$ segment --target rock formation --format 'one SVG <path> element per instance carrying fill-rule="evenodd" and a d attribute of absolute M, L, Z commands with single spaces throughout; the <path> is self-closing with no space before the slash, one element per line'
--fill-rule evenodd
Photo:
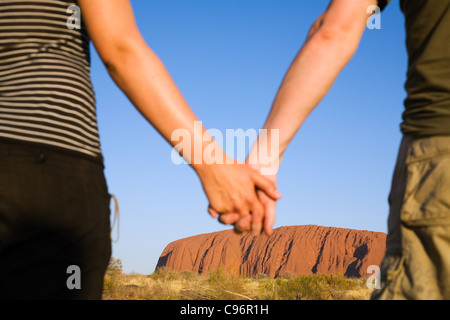
<path fill-rule="evenodd" d="M 307 226 L 294 226 L 277 228 L 271 237 L 264 236 L 256 237 L 250 234 L 238 235 L 231 230 L 199 235 L 175 241 L 169 244 L 162 253 L 156 267 L 165 267 L 179 271 L 192 271 L 198 273 L 204 273 L 222 268 L 229 272 L 243 274 L 247 276 L 254 276 L 258 274 L 265 274 L 271 277 L 276 277 L 287 273 L 296 275 L 323 274 L 342 274 L 348 277 L 355 277 L 368 276 L 367 269 L 370 265 L 380 265 L 385 251 L 386 233 L 309 225 Z"/>

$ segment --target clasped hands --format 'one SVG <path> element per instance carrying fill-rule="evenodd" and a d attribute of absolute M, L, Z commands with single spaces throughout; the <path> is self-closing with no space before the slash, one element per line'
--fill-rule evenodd
<path fill-rule="evenodd" d="M 275 219 L 275 215 L 276 201 L 280 199 L 281 195 L 276 188 L 276 175 L 266 176 L 260 174 L 258 166 L 247 163 L 241 163 L 234 160 L 231 165 L 230 163 L 204 165 L 196 169 L 198 175 L 202 183 L 206 195 L 209 201 L 209 206 L 208 211 L 212 218 L 217 218 L 220 223 L 228 225 L 234 225 L 234 229 L 236 233 L 251 232 L 256 236 L 264 233 L 269 236 L 272 234 L 272 229 Z"/>

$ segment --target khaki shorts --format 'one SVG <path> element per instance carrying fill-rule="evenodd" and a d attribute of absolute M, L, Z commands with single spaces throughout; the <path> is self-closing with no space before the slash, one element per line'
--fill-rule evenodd
<path fill-rule="evenodd" d="M 409 136 L 405 136 L 401 144 L 392 183 L 391 192 L 389 198 L 390 210 L 388 222 L 388 232 L 386 253 L 381 266 L 381 288 L 374 291 L 371 299 L 418 299 L 422 300 L 431 299 L 450 299 L 450 136 L 440 136 L 415 139 Z"/>

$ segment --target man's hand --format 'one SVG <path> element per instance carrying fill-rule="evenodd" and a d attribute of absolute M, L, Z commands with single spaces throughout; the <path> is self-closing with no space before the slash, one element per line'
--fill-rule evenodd
<path fill-rule="evenodd" d="M 276 212 L 276 207 L 277 201 L 269 197 L 263 192 L 258 190 L 257 193 L 259 200 L 264 208 L 264 215 L 251 215 L 240 218 L 235 215 L 228 215 L 222 218 L 226 224 L 234 224 L 234 228 L 236 233 L 252 232 L 255 236 L 259 236 L 264 232 L 267 236 L 271 236 L 273 232 L 273 226 L 275 222 Z"/>
<path fill-rule="evenodd" d="M 213 218 L 219 217 L 218 220 L 225 225 L 234 225 L 234 231 L 240 234 L 246 232 L 252 232 L 256 237 L 264 233 L 268 236 L 272 235 L 276 214 L 276 205 L 280 197 L 269 196 L 264 190 L 258 189 L 256 193 L 259 202 L 262 206 L 262 210 L 251 211 L 247 214 L 241 215 L 238 213 L 233 212 L 223 213 L 219 213 L 210 206 L 208 211 Z M 263 176 L 272 183 L 275 189 L 276 187 L 277 175 L 272 175 L 270 176 Z M 255 170 L 258 168 L 253 165 L 253 169 Z"/>
<path fill-rule="evenodd" d="M 262 235 L 260 234 L 264 232 L 267 236 L 271 236 L 273 232 L 273 226 L 275 222 L 276 212 L 277 199 L 272 198 L 268 197 L 266 193 L 260 190 L 257 190 L 257 194 L 258 198 L 264 209 L 264 215 L 252 214 L 248 216 L 241 217 L 238 219 L 234 216 L 225 217 L 221 218 L 227 222 L 232 222 L 228 224 L 234 224 L 235 231 L 239 233 L 248 232 L 252 232 L 256 236 Z M 263 176 L 272 182 L 275 187 L 276 185 L 277 175 L 272 175 L 268 176 Z M 254 169 L 258 169 L 258 167 L 253 165 Z"/>
<path fill-rule="evenodd" d="M 272 235 L 273 231 L 273 226 L 275 222 L 276 214 L 276 207 L 277 201 L 271 198 L 270 198 L 264 193 L 258 190 L 257 193 L 260 200 L 264 208 L 265 213 L 262 222 L 254 219 L 253 222 L 252 229 L 261 232 L 261 229 L 268 236 Z M 275 185 L 276 183 L 276 175 L 271 176 L 266 177 L 272 180 Z M 240 226 L 238 223 L 237 227 L 239 228 Z"/>

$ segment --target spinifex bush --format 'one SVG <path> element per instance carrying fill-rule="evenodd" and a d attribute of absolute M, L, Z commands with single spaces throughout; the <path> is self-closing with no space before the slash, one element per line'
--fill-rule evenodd
<path fill-rule="evenodd" d="M 321 274 L 297 276 L 292 274 L 282 275 L 275 279 L 270 278 L 264 275 L 259 275 L 252 278 L 232 273 L 222 269 L 200 275 L 189 271 L 178 272 L 165 268 L 158 269 L 152 275 L 125 274 L 118 268 L 111 268 L 105 277 L 104 299 L 129 300 L 149 300 L 153 299 L 164 300 L 212 300 L 245 300 L 249 299 L 256 300 L 302 300 L 343 299 L 363 300 L 368 299 L 371 291 L 366 288 L 364 279 L 349 279 L 341 275 Z"/>
<path fill-rule="evenodd" d="M 222 269 L 218 269 L 220 270 L 208 273 L 206 280 L 210 291 L 212 296 L 216 299 L 224 299 L 228 300 L 239 299 L 252 299 L 247 295 L 253 295 L 249 291 L 250 285 L 253 279 L 244 277 L 244 276 L 226 272 Z"/>
<path fill-rule="evenodd" d="M 352 279 L 348 279 L 342 275 L 320 274 L 313 275 L 305 275 L 295 276 L 289 275 L 288 277 L 282 276 L 275 279 L 267 279 L 260 282 L 261 294 L 262 299 L 281 300 L 321 300 L 326 299 L 345 298 L 343 292 L 350 290 L 354 290 L 363 289 L 359 281 Z"/>

